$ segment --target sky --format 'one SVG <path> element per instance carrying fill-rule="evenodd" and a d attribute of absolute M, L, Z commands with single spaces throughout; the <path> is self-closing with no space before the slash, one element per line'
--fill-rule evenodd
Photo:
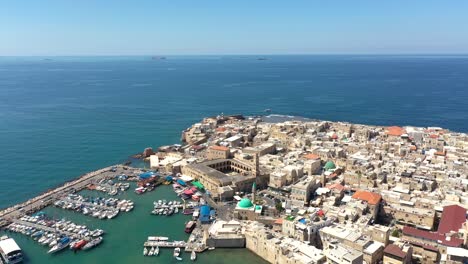
<path fill-rule="evenodd" d="M 182 55 L 197 54 L 446 54 L 468 54 L 468 1 L 397 0 L 387 1 L 363 0 L 324 1 L 244 0 L 225 1 L 189 0 L 48 0 L 0 0 L 0 56 L 49 56 L 72 55 L 165 55 L 178 54 Z"/>

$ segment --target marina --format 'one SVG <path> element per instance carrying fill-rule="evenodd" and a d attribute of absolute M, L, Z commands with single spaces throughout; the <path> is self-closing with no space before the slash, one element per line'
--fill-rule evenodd
<path fill-rule="evenodd" d="M 61 199 L 54 203 L 55 206 L 63 209 L 76 211 L 86 215 L 101 219 L 112 219 L 117 216 L 121 212 L 128 212 L 134 209 L 134 203 L 129 200 L 120 200 L 115 198 L 89 197 L 85 197 L 80 195 L 74 194 L 70 194 L 65 197 Z"/>

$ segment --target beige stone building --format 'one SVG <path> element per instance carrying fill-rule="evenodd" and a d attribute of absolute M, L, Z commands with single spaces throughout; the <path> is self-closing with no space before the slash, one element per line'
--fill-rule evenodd
<path fill-rule="evenodd" d="M 258 156 L 254 156 L 249 162 L 235 159 L 221 159 L 211 160 L 199 163 L 190 164 L 182 168 L 182 173 L 200 181 L 204 185 L 206 189 L 210 191 L 213 198 L 221 200 L 233 198 L 234 192 L 250 192 L 252 185 L 259 173 L 258 160 Z"/>
<path fill-rule="evenodd" d="M 230 150 L 228 147 L 222 146 L 213 146 L 209 147 L 206 154 L 208 156 L 206 156 L 208 160 L 221 159 L 228 159 L 230 154 Z"/>

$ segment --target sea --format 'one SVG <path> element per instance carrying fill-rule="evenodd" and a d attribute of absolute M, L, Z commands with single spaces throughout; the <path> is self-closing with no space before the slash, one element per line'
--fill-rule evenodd
<path fill-rule="evenodd" d="M 286 55 L 232 56 L 166 56 L 56 57 L 0 57 L 0 209 L 23 201 L 84 173 L 110 165 L 126 161 L 131 154 L 142 152 L 144 148 L 179 143 L 182 130 L 205 117 L 223 114 L 298 116 L 317 119 L 387 126 L 391 125 L 438 126 L 461 132 L 468 132 L 468 55 Z M 24 236 L 13 235 L 27 255 L 26 263 L 171 263 L 170 252 L 162 252 L 161 257 L 147 258 L 142 256 L 142 244 L 148 235 L 164 235 L 175 238 L 183 238 L 183 224 L 186 220 L 182 215 L 166 220 L 149 215 L 152 201 L 174 194 L 163 186 L 153 193 L 136 197 L 131 191 L 126 195 L 134 199 L 137 206 L 134 211 L 109 221 L 93 219 L 54 208 L 46 208 L 49 213 L 107 230 L 104 244 L 89 253 L 66 252 L 51 256 L 46 254 L 46 249 Z M 200 263 L 265 263 L 246 249 L 227 250 L 218 249 L 200 255 Z"/>

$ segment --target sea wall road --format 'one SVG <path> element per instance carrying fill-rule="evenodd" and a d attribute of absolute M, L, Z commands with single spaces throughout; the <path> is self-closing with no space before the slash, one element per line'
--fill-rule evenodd
<path fill-rule="evenodd" d="M 15 205 L 0 211 L 0 227 L 5 225 L 23 216 L 23 215 L 37 211 L 51 204 L 60 198 L 67 194 L 82 190 L 91 184 L 96 183 L 104 179 L 110 179 L 120 174 L 125 174 L 129 176 L 135 176 L 140 169 L 118 165 L 111 166 L 85 174 L 54 189 L 48 191 L 23 203 Z"/>

